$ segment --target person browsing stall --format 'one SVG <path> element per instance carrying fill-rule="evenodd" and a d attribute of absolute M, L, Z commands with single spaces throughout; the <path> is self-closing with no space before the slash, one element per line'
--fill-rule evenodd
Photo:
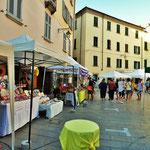
<path fill-rule="evenodd" d="M 29 90 L 30 88 L 31 83 L 29 78 L 28 77 L 27 72 L 24 72 L 24 77 L 21 78 L 20 83 L 25 85 L 25 87 L 23 87 L 23 90 Z"/>

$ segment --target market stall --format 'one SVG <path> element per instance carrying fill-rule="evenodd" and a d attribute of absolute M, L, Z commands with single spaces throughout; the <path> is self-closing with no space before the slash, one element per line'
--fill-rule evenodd
<path fill-rule="evenodd" d="M 15 136 L 14 131 L 14 46 L 2 41 L 0 41 L 0 57 L 1 61 L 3 59 L 7 59 L 8 73 L 9 90 L 9 94 L 10 100 L 9 108 L 8 108 L 10 112 L 9 117 L 10 115 L 11 120 L 10 118 L 10 128 L 12 135 L 12 150 L 14 150 L 14 144 L 15 144 L 14 140 Z M 1 118 L 0 120 L 2 120 L 2 116 L 4 118 L 3 114 L 1 114 Z M 2 128 L 2 126 L 0 126 L 0 131 Z M 3 61 L 2 62 L 3 64 Z"/>
<path fill-rule="evenodd" d="M 112 78 L 116 79 L 121 78 L 131 78 L 131 76 L 130 75 L 126 75 L 121 73 L 117 71 L 110 71 L 112 72 L 105 73 L 101 75 L 98 76 L 101 78 Z"/>
<path fill-rule="evenodd" d="M 47 66 L 54 65 L 67 64 L 65 63 L 72 65 L 73 63 L 73 62 L 68 60 L 61 54 L 59 54 L 41 45 L 34 40 L 33 40 L 29 37 L 27 35 L 23 35 L 21 36 L 16 38 L 8 41 L 7 42 L 14 45 L 15 49 L 15 64 L 18 64 L 22 66 L 31 66 L 31 90 L 29 112 L 30 112 L 28 118 L 30 115 L 29 124 L 29 135 L 28 140 L 29 146 L 30 148 L 31 134 L 31 122 L 33 115 L 34 98 L 33 91 L 34 72 L 34 67 L 37 66 Z M 14 69 L 14 65 L 12 68 Z M 12 119 L 14 116 L 13 114 L 13 116 Z M 13 120 L 14 122 L 14 119 Z"/>
<path fill-rule="evenodd" d="M 86 89 L 83 84 L 83 81 L 81 84 L 80 80 L 81 76 L 83 78 L 87 78 L 88 76 L 88 69 L 87 69 L 81 65 L 72 58 L 68 56 L 66 58 L 69 60 L 73 61 L 74 65 L 74 69 L 72 66 L 58 66 L 46 67 L 45 69 L 45 73 L 47 69 L 56 70 L 57 75 L 58 74 L 62 74 L 64 79 L 64 75 L 67 74 L 73 74 L 77 76 L 77 80 L 76 84 L 78 96 L 78 102 L 80 102 L 80 103 L 85 99 L 87 98 L 87 93 Z M 70 100 L 72 105 L 74 106 L 74 101 L 73 103 L 74 95 L 67 91 L 66 90 L 66 95 L 65 102 L 69 100 Z M 44 86 L 44 81 L 45 77 L 43 80 L 43 88 Z M 62 79 L 63 81 L 65 80 L 63 79 Z M 73 81 L 74 83 L 74 78 Z M 82 83 L 82 87 L 81 85 Z"/>

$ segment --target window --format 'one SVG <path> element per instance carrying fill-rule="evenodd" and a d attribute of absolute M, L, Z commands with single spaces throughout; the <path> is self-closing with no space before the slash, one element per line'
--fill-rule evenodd
<path fill-rule="evenodd" d="M 146 42 L 144 42 L 144 49 L 147 50 L 148 50 L 148 43 Z"/>
<path fill-rule="evenodd" d="M 147 67 L 147 60 L 144 60 L 144 67 Z"/>
<path fill-rule="evenodd" d="M 63 37 L 63 50 L 66 51 L 66 34 L 64 32 Z"/>
<path fill-rule="evenodd" d="M 111 22 L 109 21 L 107 21 L 107 30 L 109 30 L 110 32 L 111 28 Z"/>
<path fill-rule="evenodd" d="M 128 44 L 125 44 L 125 52 L 128 53 Z"/>
<path fill-rule="evenodd" d="M 140 47 L 138 46 L 134 46 L 134 54 L 140 54 Z"/>
<path fill-rule="evenodd" d="M 111 49 L 111 40 L 107 40 L 107 49 Z"/>
<path fill-rule="evenodd" d="M 22 13 L 22 0 L 7 0 L 7 13 L 17 20 L 21 21 Z"/>
<path fill-rule="evenodd" d="M 74 49 L 76 49 L 76 39 L 74 39 Z"/>
<path fill-rule="evenodd" d="M 97 27 L 98 27 L 98 17 L 94 17 L 94 26 Z"/>
<path fill-rule="evenodd" d="M 93 45 L 94 47 L 98 47 L 98 37 L 94 37 L 94 39 L 93 43 L 94 41 Z"/>
<path fill-rule="evenodd" d="M 125 68 L 128 69 L 128 60 L 125 60 Z"/>
<path fill-rule="evenodd" d="M 120 33 L 120 26 L 121 25 L 117 24 L 117 33 Z"/>
<path fill-rule="evenodd" d="M 74 22 L 74 20 L 70 14 L 70 13 L 68 9 L 65 4 L 64 0 L 62 0 L 62 15 L 64 19 L 71 29 L 72 30 L 73 30 Z"/>
<path fill-rule="evenodd" d="M 125 27 L 125 35 L 128 36 L 128 27 Z"/>
<path fill-rule="evenodd" d="M 44 37 L 46 40 L 50 40 L 51 38 L 51 18 L 46 12 L 45 14 L 45 32 Z"/>
<path fill-rule="evenodd" d="M 134 69 L 140 69 L 140 62 L 138 61 L 134 61 Z"/>
<path fill-rule="evenodd" d="M 73 0 L 70 0 L 71 5 L 73 6 Z"/>
<path fill-rule="evenodd" d="M 117 51 L 120 51 L 120 44 L 121 43 L 117 42 Z"/>
<path fill-rule="evenodd" d="M 111 67 L 111 58 L 107 58 L 107 67 Z"/>
<path fill-rule="evenodd" d="M 75 30 L 77 30 L 77 20 L 75 20 Z"/>
<path fill-rule="evenodd" d="M 93 56 L 93 66 L 98 66 L 98 56 Z"/>
<path fill-rule="evenodd" d="M 118 68 L 122 68 L 122 60 L 121 59 L 117 59 L 117 62 L 116 67 Z"/>
<path fill-rule="evenodd" d="M 72 40 L 68 39 L 68 54 L 71 55 L 71 41 Z"/>
<path fill-rule="evenodd" d="M 138 38 L 138 31 L 136 30 L 135 34 L 135 38 Z"/>

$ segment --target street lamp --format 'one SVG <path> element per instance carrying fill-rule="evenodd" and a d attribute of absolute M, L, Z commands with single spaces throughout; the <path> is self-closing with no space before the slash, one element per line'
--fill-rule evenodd
<path fill-rule="evenodd" d="M 63 31 L 68 30 L 66 33 L 67 38 L 70 38 L 71 32 L 70 34 L 69 28 L 59 28 L 58 31 L 58 33 L 61 31 L 65 32 Z"/>

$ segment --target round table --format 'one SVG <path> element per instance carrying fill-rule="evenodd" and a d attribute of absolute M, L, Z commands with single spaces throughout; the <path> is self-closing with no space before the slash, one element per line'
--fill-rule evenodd
<path fill-rule="evenodd" d="M 60 138 L 60 140 L 62 147 L 63 150 L 95 150 L 95 147 L 99 147 L 99 141 L 100 131 L 99 126 L 95 123 L 91 121 L 87 120 L 73 120 L 66 122 L 59 138 Z"/>

